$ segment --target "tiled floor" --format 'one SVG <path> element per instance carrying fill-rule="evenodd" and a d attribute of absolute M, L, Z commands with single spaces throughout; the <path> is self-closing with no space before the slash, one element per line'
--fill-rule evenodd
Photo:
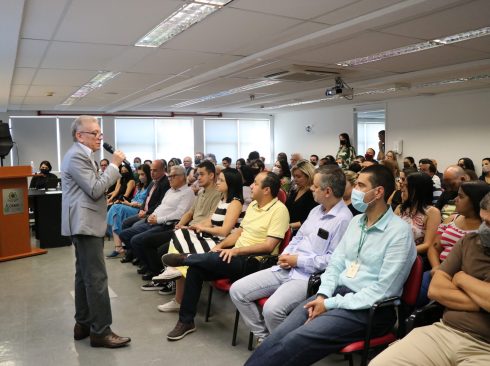
<path fill-rule="evenodd" d="M 185 365 L 242 365 L 251 353 L 247 350 L 248 330 L 240 323 L 238 344 L 235 348 L 230 345 L 234 315 L 234 307 L 226 294 L 216 293 L 213 297 L 213 315 L 208 324 L 204 322 L 205 302 L 207 298 L 207 288 L 203 292 L 196 321 L 197 331 L 176 342 L 168 342 L 164 336 L 176 325 L 177 313 L 164 314 L 157 311 L 156 306 L 170 300 L 172 296 L 163 296 L 153 291 L 140 291 L 142 281 L 131 264 L 121 264 L 118 259 L 106 261 L 110 286 L 117 296 L 111 299 L 113 316 L 113 330 L 118 334 L 132 337 L 130 347 L 115 350 L 90 348 L 88 339 L 75 342 L 72 335 L 73 327 L 74 301 L 70 293 L 73 289 L 74 259 L 72 247 L 52 248 L 46 255 L 0 263 L 0 366 L 37 365 Z M 318 364 L 322 365 L 347 365 L 339 355 L 332 355 Z M 112 247 L 108 242 L 106 252 Z"/>

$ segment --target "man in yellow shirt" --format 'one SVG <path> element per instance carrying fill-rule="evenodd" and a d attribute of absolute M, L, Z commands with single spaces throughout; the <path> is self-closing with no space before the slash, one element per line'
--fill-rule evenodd
<path fill-rule="evenodd" d="M 244 273 L 245 256 L 252 254 L 259 254 L 277 252 L 279 244 L 287 231 L 289 222 L 289 214 L 287 208 L 277 198 L 280 186 L 280 180 L 276 174 L 269 172 L 261 172 L 255 179 L 251 187 L 253 201 L 249 206 L 239 229 L 234 232 L 213 248 L 211 252 L 202 254 L 167 254 L 162 259 L 165 264 L 172 267 L 189 266 L 187 274 L 183 299 L 179 313 L 179 319 L 174 329 L 167 335 L 167 339 L 172 341 L 181 339 L 195 330 L 194 320 L 203 282 L 223 278 L 239 279 Z"/>

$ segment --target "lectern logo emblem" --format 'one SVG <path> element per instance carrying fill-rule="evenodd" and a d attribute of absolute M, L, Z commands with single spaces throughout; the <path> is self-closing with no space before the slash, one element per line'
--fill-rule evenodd
<path fill-rule="evenodd" d="M 3 214 L 8 215 L 22 213 L 24 212 L 24 193 L 23 189 L 13 188 L 8 189 L 3 189 L 2 195 L 3 199 Z"/>

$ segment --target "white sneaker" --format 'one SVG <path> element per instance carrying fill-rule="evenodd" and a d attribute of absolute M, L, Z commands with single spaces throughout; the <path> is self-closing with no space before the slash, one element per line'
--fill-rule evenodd
<path fill-rule="evenodd" d="M 160 312 L 179 312 L 180 308 L 180 304 L 177 303 L 174 297 L 170 302 L 167 303 L 162 305 L 158 305 L 157 308 Z"/>
<path fill-rule="evenodd" d="M 182 277 L 182 273 L 178 270 L 176 268 L 167 266 L 164 272 L 163 272 L 158 275 L 153 277 L 152 281 L 159 283 L 177 279 L 181 277 Z"/>

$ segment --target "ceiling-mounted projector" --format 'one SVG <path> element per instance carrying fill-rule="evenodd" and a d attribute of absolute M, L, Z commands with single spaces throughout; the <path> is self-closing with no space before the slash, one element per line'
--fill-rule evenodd
<path fill-rule="evenodd" d="M 345 98 L 349 100 L 353 100 L 353 88 L 352 88 L 345 83 L 341 78 L 342 77 L 336 77 L 335 80 L 335 86 L 330 88 L 326 88 L 325 95 L 328 97 L 332 97 L 338 95 Z"/>

